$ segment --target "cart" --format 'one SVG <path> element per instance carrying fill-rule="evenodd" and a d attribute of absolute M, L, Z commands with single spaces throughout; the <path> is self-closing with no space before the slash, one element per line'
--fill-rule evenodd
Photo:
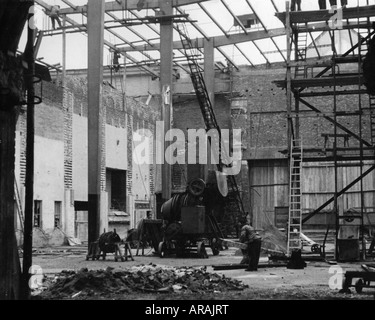
<path fill-rule="evenodd" d="M 361 268 L 365 270 L 363 271 L 346 271 L 345 276 L 343 283 L 343 288 L 339 291 L 342 293 L 351 293 L 350 289 L 348 288 L 353 287 L 354 287 L 357 293 L 362 293 L 364 287 L 365 288 L 375 288 L 375 285 L 370 283 L 375 281 L 375 265 L 362 265 Z M 352 283 L 353 279 L 357 279 L 354 285 L 353 283 Z"/>

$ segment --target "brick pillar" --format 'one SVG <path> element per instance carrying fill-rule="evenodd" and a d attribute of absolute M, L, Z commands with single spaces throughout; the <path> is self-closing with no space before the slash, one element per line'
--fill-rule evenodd
<path fill-rule="evenodd" d="M 63 102 L 64 122 L 63 126 L 64 134 L 64 199 L 63 210 L 61 220 L 62 227 L 65 233 L 69 236 L 74 236 L 74 228 L 75 218 L 74 203 L 73 180 L 73 174 L 72 170 L 73 162 L 73 152 L 72 147 L 73 137 L 72 133 L 73 129 L 74 96 L 74 95 L 65 88 L 63 88 Z"/>

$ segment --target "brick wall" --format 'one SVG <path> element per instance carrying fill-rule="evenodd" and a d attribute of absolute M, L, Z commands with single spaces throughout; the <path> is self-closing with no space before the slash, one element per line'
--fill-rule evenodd
<path fill-rule="evenodd" d="M 241 68 L 239 72 L 233 72 L 233 90 L 240 95 L 231 103 L 237 108 L 242 108 L 247 111 L 235 117 L 238 124 L 245 125 L 245 142 L 247 149 L 244 155 L 247 159 L 264 158 L 283 158 L 277 150 L 285 149 L 287 144 L 286 91 L 277 87 L 272 81 L 285 79 L 286 72 L 284 68 L 270 68 L 260 67 L 255 69 L 249 68 Z M 305 146 L 322 148 L 325 144 L 321 133 L 333 133 L 333 124 L 322 117 L 305 117 L 309 114 L 312 115 L 309 108 L 300 103 L 300 111 L 302 116 L 300 120 L 300 131 Z M 337 96 L 337 111 L 357 111 L 359 100 L 357 95 Z M 304 99 L 324 113 L 333 112 L 333 96 L 328 97 L 310 97 Z M 359 116 L 337 117 L 338 122 L 353 132 L 359 135 Z M 365 140 L 370 141 L 370 117 L 365 115 L 362 118 L 362 135 Z M 334 88 L 313 88 L 313 90 L 307 88 L 304 92 L 330 91 Z M 363 95 L 361 101 L 362 108 L 368 108 L 369 104 L 368 97 Z M 337 90 L 345 90 L 356 89 L 356 86 L 338 87 Z M 350 146 L 358 146 L 358 142 L 354 138 L 350 138 Z M 343 141 L 339 141 L 339 146 L 343 146 Z M 338 133 L 344 133 L 339 128 Z"/>
<path fill-rule="evenodd" d="M 73 189 L 73 182 L 75 178 L 73 174 L 73 115 L 78 115 L 87 118 L 88 107 L 87 102 L 87 81 L 83 78 L 67 78 L 66 90 L 54 84 L 44 82 L 36 87 L 36 93 L 42 95 L 43 103 L 36 106 L 36 135 L 54 141 L 58 141 L 64 144 L 63 153 L 64 160 L 61 164 L 61 170 L 63 178 L 60 185 L 63 189 Z M 157 103 L 147 106 L 143 103 L 132 98 L 126 98 L 120 93 L 104 85 L 103 92 L 103 107 L 102 114 L 103 118 L 102 129 L 103 142 L 102 149 L 101 184 L 101 188 L 104 192 L 106 185 L 106 159 L 105 138 L 105 126 L 108 125 L 127 129 L 127 139 L 128 159 L 124 159 L 128 164 L 127 181 L 123 184 L 127 189 L 127 194 L 132 194 L 132 169 L 133 131 L 136 123 L 153 131 L 155 130 L 155 122 L 159 115 Z M 20 132 L 20 160 L 19 167 L 21 185 L 25 183 L 26 152 L 26 111 L 22 111 L 19 117 L 17 127 Z M 151 193 L 155 191 L 154 166 L 150 166 L 148 184 Z M 53 203 L 53 199 L 44 198 L 40 200 Z M 35 157 L 44 157 L 40 153 Z"/>
<path fill-rule="evenodd" d="M 121 128 L 127 128 L 127 163 L 128 167 L 126 187 L 127 185 L 127 194 L 132 194 L 132 183 L 133 173 L 132 162 L 133 140 L 133 133 L 136 128 L 136 122 L 139 128 L 143 127 L 155 131 L 154 123 L 159 116 L 158 104 L 154 102 L 148 106 L 136 99 L 127 97 L 125 99 L 120 91 L 113 90 L 113 89 L 104 85 L 103 92 L 103 121 L 102 132 L 103 136 L 102 157 L 102 178 L 101 182 L 102 190 L 105 189 L 105 136 L 105 124 Z M 67 79 L 67 88 L 74 96 L 74 113 L 82 116 L 87 117 L 87 82 L 85 78 L 79 77 L 71 77 Z M 150 166 L 150 187 L 154 188 L 154 178 L 153 176 L 155 168 Z"/>

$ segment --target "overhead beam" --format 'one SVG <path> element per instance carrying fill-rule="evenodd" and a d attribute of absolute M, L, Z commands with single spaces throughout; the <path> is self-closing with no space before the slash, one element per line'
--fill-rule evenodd
<path fill-rule="evenodd" d="M 311 32 L 332 31 L 332 29 L 327 22 L 321 22 L 315 23 L 317 22 L 313 23 L 309 23 L 299 26 L 298 25 L 298 30 L 300 33 L 305 32 Z M 341 29 L 348 29 L 353 30 L 357 28 L 363 29 L 367 29 L 372 28 L 372 24 L 367 22 L 350 22 L 344 21 L 343 20 Z"/>
<path fill-rule="evenodd" d="M 251 4 L 249 0 L 246 0 L 246 1 L 248 5 L 255 15 L 257 19 L 260 23 L 265 31 L 268 33 L 268 29 L 267 28 Z M 273 43 L 284 60 L 286 63 L 286 59 L 279 47 L 275 41 L 271 36 L 270 38 Z"/>
<path fill-rule="evenodd" d="M 80 32 L 87 32 L 87 26 L 83 26 L 79 24 L 72 19 L 68 17 L 66 17 L 66 22 L 76 26 L 80 29 Z M 159 78 L 159 75 L 149 68 L 145 66 L 141 65 L 139 65 L 139 69 L 140 68 L 146 71 L 146 72 L 154 77 Z M 108 41 L 104 39 L 104 44 L 109 48 L 115 51 L 118 51 L 117 47 Z M 35 0 L 35 2 L 39 4 L 41 6 L 46 9 L 50 8 L 50 5 L 49 5 L 42 0 Z M 129 55 L 125 54 L 126 58 L 128 59 L 137 65 L 137 67 L 140 62 L 136 59 L 134 58 Z"/>
<path fill-rule="evenodd" d="M 290 23 L 305 23 L 323 21 L 329 21 L 335 13 L 330 12 L 330 10 L 316 10 L 312 11 L 296 11 L 290 12 Z M 343 15 L 343 19 L 355 19 L 360 18 L 375 17 L 375 5 L 370 6 L 364 6 L 344 8 L 342 11 Z M 277 12 L 275 14 L 277 18 L 285 24 L 286 22 L 286 12 Z"/>
<path fill-rule="evenodd" d="M 234 13 L 230 8 L 226 2 L 224 1 L 226 0 L 221 0 L 221 2 L 232 16 L 236 21 L 246 35 L 248 34 L 248 32 L 246 28 L 241 21 Z"/>
<path fill-rule="evenodd" d="M 239 69 L 239 68 L 229 56 L 228 58 L 228 55 L 220 48 L 216 48 L 226 59 L 229 63 L 233 65 L 233 67 L 235 67 L 238 71 Z"/>
<path fill-rule="evenodd" d="M 230 37 L 229 36 L 227 33 L 220 24 L 204 6 L 200 3 L 198 4 L 199 6 L 206 14 L 216 25 L 226 37 Z"/>
<path fill-rule="evenodd" d="M 160 33 L 159 30 L 158 30 L 150 24 L 146 24 L 147 27 L 154 32 L 160 37 Z M 176 65 L 186 72 L 189 73 L 190 71 L 186 68 L 180 64 L 174 61 L 175 66 Z M 140 14 L 139 16 L 136 12 L 132 11 L 129 10 L 131 14 L 133 14 L 136 18 L 140 18 Z M 151 47 L 155 47 L 156 46 L 155 44 L 151 44 Z M 159 51 L 160 49 L 160 44 L 159 46 Z M 179 9 L 176 10 L 180 11 Z M 183 53 L 182 49 L 181 52 Z M 147 41 L 148 43 L 150 42 L 148 41 Z"/>
<path fill-rule="evenodd" d="M 139 0 L 124 0 L 120 1 L 106 2 L 105 5 L 105 12 L 112 11 L 124 11 L 124 4 L 126 4 L 126 10 L 138 10 L 138 6 Z M 69 8 L 64 8 L 60 10 L 60 14 L 68 14 L 87 13 L 87 4 L 82 6 L 76 6 L 75 9 Z M 182 6 L 203 2 L 209 0 L 179 0 L 172 4 L 173 7 Z M 160 8 L 159 0 L 145 0 L 144 4 L 143 9 L 156 9 Z"/>
<path fill-rule="evenodd" d="M 210 38 L 214 41 L 216 48 L 222 46 L 232 45 L 251 41 L 260 40 L 274 37 L 283 36 L 285 35 L 285 28 L 278 28 L 276 29 L 271 29 L 267 31 L 262 30 L 260 31 L 249 32 L 247 35 L 244 33 L 236 34 L 232 34 L 228 36 L 218 36 Z M 116 49 L 120 52 L 124 52 L 139 51 L 156 50 L 160 50 L 160 44 L 154 44 L 153 46 L 147 45 L 139 45 L 132 47 L 123 47 Z M 202 48 L 204 47 L 205 38 L 198 38 L 194 39 L 194 43 L 195 47 Z M 173 41 L 173 49 L 178 50 L 183 49 L 181 41 Z"/>
<path fill-rule="evenodd" d="M 104 27 L 106 31 L 112 34 L 119 39 L 125 43 L 126 43 L 131 46 L 133 46 L 131 42 L 128 41 L 123 37 L 119 34 L 112 30 L 110 30 Z M 142 53 L 146 58 L 151 60 L 153 58 L 148 55 L 142 52 Z M 107 13 L 110 17 L 116 19 L 116 17 L 111 13 Z M 81 14 L 86 17 L 87 17 L 87 14 L 83 13 Z M 66 3 L 70 6 L 72 6 L 72 4 L 65 2 Z M 66 15 L 63 16 L 66 17 Z"/>
<path fill-rule="evenodd" d="M 250 64 L 253 68 L 254 66 L 254 65 L 250 59 L 237 44 L 234 45 L 236 48 L 243 56 Z"/>
<path fill-rule="evenodd" d="M 206 40 L 210 40 L 209 36 L 205 33 L 203 29 L 194 21 L 188 17 L 187 19 L 191 24 Z M 181 14 L 185 13 L 181 10 L 182 9 L 177 8 L 175 9 Z"/>

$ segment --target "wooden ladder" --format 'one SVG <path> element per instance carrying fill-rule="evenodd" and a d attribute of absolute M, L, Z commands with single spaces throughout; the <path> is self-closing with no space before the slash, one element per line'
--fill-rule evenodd
<path fill-rule="evenodd" d="M 297 47 L 296 58 L 297 61 L 306 61 L 307 43 L 307 33 L 300 33 L 295 37 L 297 37 L 296 42 Z M 307 74 L 306 73 L 306 67 L 304 66 L 296 66 L 295 69 L 295 79 L 301 79 L 306 78 Z"/>
<path fill-rule="evenodd" d="M 301 184 L 302 162 L 302 141 L 300 140 L 292 139 L 291 144 L 290 169 L 290 176 L 289 203 L 289 209 L 288 232 L 287 254 L 290 256 L 293 250 L 301 249 L 302 245 L 301 237 L 302 223 L 301 196 Z"/>

